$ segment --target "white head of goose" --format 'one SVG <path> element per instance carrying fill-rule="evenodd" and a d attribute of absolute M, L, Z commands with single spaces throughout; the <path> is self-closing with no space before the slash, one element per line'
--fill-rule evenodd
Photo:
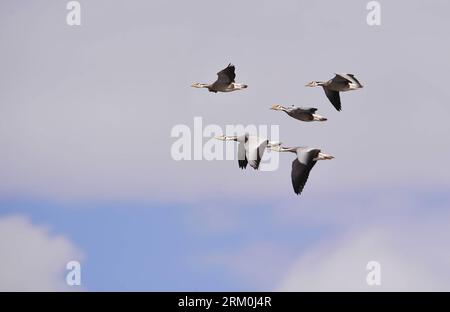
<path fill-rule="evenodd" d="M 218 92 L 230 92 L 244 89 L 248 87 L 247 85 L 238 83 L 235 82 L 235 66 L 230 63 L 226 68 L 217 73 L 218 77 L 216 81 L 212 84 L 196 83 L 192 84 L 191 87 L 198 88 L 207 88 L 211 92 L 217 93 Z"/>
<path fill-rule="evenodd" d="M 314 121 L 327 121 L 327 118 L 324 117 L 315 113 L 317 110 L 316 108 L 300 107 L 296 107 L 293 105 L 290 107 L 284 107 L 280 105 L 273 105 L 270 109 L 279 111 L 283 111 L 287 113 L 291 117 L 301 121 L 309 122 Z"/>
<path fill-rule="evenodd" d="M 315 87 L 319 86 L 323 87 L 326 95 L 336 110 L 341 111 L 341 104 L 339 92 L 351 91 L 363 88 L 363 85 L 355 78 L 353 74 L 335 74 L 335 77 L 325 82 L 317 81 L 312 81 L 304 86 L 311 87 Z"/>

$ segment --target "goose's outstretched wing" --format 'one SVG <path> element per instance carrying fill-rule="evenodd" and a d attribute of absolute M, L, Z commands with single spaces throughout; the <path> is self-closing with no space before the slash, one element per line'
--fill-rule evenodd
<path fill-rule="evenodd" d="M 335 108 L 337 111 L 341 111 L 341 104 L 340 95 L 338 91 L 335 91 L 330 89 L 326 87 L 323 88 L 327 97 L 331 103 Z"/>
<path fill-rule="evenodd" d="M 217 84 L 221 84 L 228 85 L 234 82 L 235 82 L 235 66 L 230 63 L 226 68 L 217 73 L 218 77 L 218 78 L 215 83 Z"/>
<path fill-rule="evenodd" d="M 238 146 L 238 162 L 239 168 L 244 169 L 246 169 L 248 162 L 246 155 L 245 144 L 246 143 L 239 143 Z"/>
<path fill-rule="evenodd" d="M 292 168 L 291 175 L 292 183 L 294 191 L 299 196 L 303 190 L 305 185 L 307 181 L 311 170 L 314 166 L 316 162 L 314 159 L 319 154 L 320 150 L 318 149 L 298 149 L 297 153 L 297 157 L 292 163 Z"/>
<path fill-rule="evenodd" d="M 306 113 L 313 114 L 318 110 L 317 108 L 303 107 L 293 107 L 291 111 L 295 113 Z"/>
<path fill-rule="evenodd" d="M 317 110 L 316 108 L 298 107 L 293 107 L 288 111 L 287 112 L 290 116 L 299 120 L 306 121 L 310 121 L 314 119 L 313 116 L 313 115 Z"/>
<path fill-rule="evenodd" d="M 257 170 L 258 169 L 264 153 L 267 146 L 267 139 L 264 139 L 256 137 L 250 137 L 248 141 L 248 143 L 246 147 L 247 157 L 248 162 L 251 167 Z"/>
<path fill-rule="evenodd" d="M 336 74 L 335 80 L 337 76 L 338 77 L 342 79 L 345 79 L 347 82 L 356 84 L 357 86 L 362 87 L 362 85 L 357 79 L 354 75 L 354 74 L 345 74 L 340 73 L 342 74 Z"/>

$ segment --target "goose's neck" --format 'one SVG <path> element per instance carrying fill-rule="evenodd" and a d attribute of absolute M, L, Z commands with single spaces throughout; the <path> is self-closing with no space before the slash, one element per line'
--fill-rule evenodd
<path fill-rule="evenodd" d="M 296 153 L 296 148 L 286 147 L 279 146 L 275 146 L 273 147 L 272 148 L 272 149 L 278 152 L 292 152 Z"/>
<path fill-rule="evenodd" d="M 282 151 L 287 152 L 297 153 L 297 148 L 295 147 L 287 147 Z"/>
<path fill-rule="evenodd" d="M 197 88 L 210 88 L 211 85 L 210 84 L 200 83 L 195 83 L 191 85 L 192 87 Z"/>

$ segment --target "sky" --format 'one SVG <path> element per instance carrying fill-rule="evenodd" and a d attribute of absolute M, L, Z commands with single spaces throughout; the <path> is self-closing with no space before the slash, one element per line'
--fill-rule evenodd
<path fill-rule="evenodd" d="M 381 26 L 367 25 L 367 1 L 229 1 L 225 4 L 208 1 L 81 0 L 81 26 L 68 26 L 66 1 L 37 1 L 2 1 L 0 5 L 0 243 L 0 290 L 113 291 L 328 291 L 332 290 L 381 291 L 450 290 L 450 251 L 448 247 L 450 207 L 450 145 L 447 137 L 450 132 L 447 79 L 450 68 L 448 1 L 381 1 Z M 304 145 L 318 147 L 336 159 L 316 164 L 301 197 L 293 193 L 290 178 L 292 155 L 280 155 L 276 171 L 239 170 L 235 160 L 174 160 L 170 152 L 177 139 L 170 135 L 174 127 L 184 125 L 194 133 L 194 117 L 202 117 L 203 127 L 211 125 L 223 132 L 227 125 L 279 126 L 279 139 L 287 146 Z M 341 72 L 355 73 L 365 89 L 341 94 L 343 110 L 337 113 L 320 89 L 303 87 L 310 80 L 326 80 Z M 189 87 L 193 82 L 213 83 L 217 72 L 231 62 L 236 65 L 236 81 L 250 85 L 240 92 L 217 94 Z M 316 107 L 329 121 L 321 123 L 302 123 L 269 108 L 274 104 Z M 81 286 L 66 285 L 67 263 L 74 260 L 81 264 Z M 369 261 L 377 261 L 381 268 L 381 285 L 369 286 L 366 281 Z"/>

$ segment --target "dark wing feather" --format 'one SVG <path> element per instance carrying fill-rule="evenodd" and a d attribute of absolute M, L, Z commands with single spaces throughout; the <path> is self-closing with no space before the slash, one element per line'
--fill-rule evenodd
<path fill-rule="evenodd" d="M 335 74 L 335 77 L 331 80 L 335 83 L 343 83 L 347 84 L 351 81 L 344 76 L 340 74 Z"/>
<path fill-rule="evenodd" d="M 313 160 L 318 154 L 320 150 L 313 150 L 304 155 L 306 157 L 304 163 L 299 161 L 297 157 L 292 163 L 291 179 L 294 191 L 297 195 L 301 194 L 308 179 L 311 170 L 317 162 Z"/>
<path fill-rule="evenodd" d="M 235 82 L 235 66 L 230 63 L 226 68 L 221 71 L 217 73 L 218 77 L 216 83 L 222 84 L 226 84 L 227 85 L 232 83 Z"/>
<path fill-rule="evenodd" d="M 335 110 L 341 111 L 341 102 L 339 92 L 337 91 L 330 90 L 329 88 L 325 87 L 323 87 L 324 90 L 327 97 L 335 108 L 337 109 Z"/>
<path fill-rule="evenodd" d="M 348 76 L 350 76 L 358 85 L 362 86 L 362 85 L 359 81 L 354 75 L 355 74 L 348 74 Z"/>
<path fill-rule="evenodd" d="M 239 168 L 244 169 L 246 169 L 248 162 L 246 155 L 245 146 L 245 144 L 243 143 L 239 143 L 238 146 L 238 162 Z"/>
<path fill-rule="evenodd" d="M 298 112 L 314 114 L 318 109 L 317 108 L 305 107 L 297 107 L 292 109 L 293 112 Z"/>
<path fill-rule="evenodd" d="M 306 121 L 310 121 L 314 119 L 313 116 L 313 114 L 318 110 L 315 108 L 310 108 L 296 107 L 298 108 L 293 108 L 289 111 L 286 113 L 292 117 L 299 120 Z"/>

